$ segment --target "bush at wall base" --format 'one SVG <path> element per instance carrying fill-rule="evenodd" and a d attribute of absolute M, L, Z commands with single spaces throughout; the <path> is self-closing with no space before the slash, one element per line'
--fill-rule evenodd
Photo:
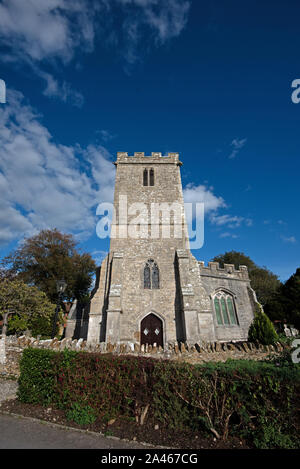
<path fill-rule="evenodd" d="M 98 419 L 104 423 L 113 418 L 124 418 L 141 422 L 142 417 L 155 419 L 160 424 L 160 428 L 181 430 L 187 429 L 212 437 L 229 438 L 233 436 L 244 438 L 256 447 L 265 448 L 295 448 L 300 446 L 300 428 L 298 412 L 300 397 L 300 365 L 282 366 L 273 363 L 244 360 L 229 360 L 225 363 L 209 363 L 201 365 L 194 365 L 167 360 L 131 356 L 68 351 L 58 352 L 41 349 L 26 348 L 20 363 L 20 372 L 18 396 L 20 401 L 34 404 L 51 405 L 65 411 L 68 418 L 82 425 L 86 425 Z"/>
<path fill-rule="evenodd" d="M 278 336 L 275 329 L 274 325 L 262 309 L 257 308 L 255 312 L 255 316 L 253 321 L 249 329 L 248 336 L 248 341 L 265 345 L 274 345 L 278 340 Z"/>

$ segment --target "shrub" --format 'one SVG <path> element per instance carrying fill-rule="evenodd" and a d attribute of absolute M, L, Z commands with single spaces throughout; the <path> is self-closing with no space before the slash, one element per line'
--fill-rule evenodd
<path fill-rule="evenodd" d="M 12 280 L 7 279 L 0 281 L 0 315 L 8 314 L 8 334 L 17 334 L 29 329 L 32 331 L 33 336 L 40 335 L 50 335 L 51 333 L 55 309 L 55 305 L 50 302 L 45 293 L 41 292 L 37 287 L 28 285 L 21 281 L 16 279 Z M 62 322 L 62 316 L 60 313 L 59 321 Z"/>
<path fill-rule="evenodd" d="M 35 404 L 40 403 L 43 405 L 48 405 L 54 400 L 54 383 L 56 371 L 53 367 L 53 362 L 55 355 L 55 351 L 29 348 L 23 351 L 23 355 L 20 361 L 20 372 L 18 392 L 17 395 L 21 401 Z"/>
<path fill-rule="evenodd" d="M 278 341 L 278 336 L 275 329 L 273 324 L 268 317 L 263 311 L 262 309 L 257 309 L 255 313 L 254 319 L 249 329 L 248 336 L 248 341 L 258 343 L 265 345 L 271 345 Z"/>
<path fill-rule="evenodd" d="M 97 417 L 95 412 L 93 408 L 87 405 L 85 406 L 79 403 L 76 402 L 71 405 L 71 409 L 66 412 L 66 416 L 68 420 L 73 421 L 78 424 L 82 426 L 88 425 L 94 423 Z"/>
<path fill-rule="evenodd" d="M 21 362 L 18 397 L 22 401 L 56 406 L 64 410 L 68 418 L 81 425 L 87 425 L 99 418 L 103 421 L 118 417 L 133 419 L 141 423 L 144 418 L 155 418 L 163 427 L 201 431 L 225 440 L 229 436 L 237 435 L 251 441 L 256 447 L 266 447 L 279 448 L 299 446 L 299 421 L 297 412 L 300 395 L 300 365 L 286 366 L 279 366 L 275 363 L 240 360 L 229 360 L 225 363 L 210 363 L 202 365 L 194 365 L 134 356 L 120 356 L 71 351 L 57 352 L 29 348 L 24 350 Z"/>

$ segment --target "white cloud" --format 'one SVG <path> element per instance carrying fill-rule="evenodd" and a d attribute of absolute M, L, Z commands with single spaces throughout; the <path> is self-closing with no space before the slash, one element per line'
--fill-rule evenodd
<path fill-rule="evenodd" d="M 0 6 L 0 26 L 2 42 L 12 48 L 14 53 L 24 58 L 24 56 L 34 61 L 50 60 L 59 58 L 62 62 L 67 63 L 73 58 L 75 48 L 80 47 L 90 51 L 93 47 L 94 35 L 95 35 L 93 19 L 95 12 L 95 3 L 84 0 L 72 0 L 72 2 L 65 0 L 3 0 Z"/>
<path fill-rule="evenodd" d="M 103 260 L 109 252 L 101 250 L 95 250 L 97 251 L 93 251 L 92 254 L 91 254 L 95 261 L 97 265 L 101 265 L 101 264 Z"/>
<path fill-rule="evenodd" d="M 235 158 L 240 151 L 245 145 L 247 141 L 247 138 L 243 138 L 245 139 L 233 139 L 232 143 L 231 141 L 231 147 L 232 145 L 233 149 L 228 158 L 231 159 Z"/>
<path fill-rule="evenodd" d="M 3 0 L 0 6 L 0 42 L 5 48 L 1 55 L 1 60 L 9 63 L 26 64 L 41 78 L 46 82 L 45 95 L 68 101 L 77 106 L 82 105 L 83 97 L 78 91 L 72 89 L 71 85 L 65 82 L 60 83 L 54 75 L 61 65 L 67 65 L 74 59 L 76 52 L 81 51 L 88 53 L 94 51 L 96 36 L 106 46 L 115 48 L 115 54 L 120 53 L 125 60 L 127 71 L 129 66 L 135 64 L 139 59 L 140 54 L 145 54 L 145 44 L 151 45 L 160 45 L 179 35 L 187 23 L 190 1 L 184 0 L 117 0 Z M 49 73 L 49 66 L 53 67 L 54 72 Z M 47 63 L 48 70 L 44 71 Z"/>
<path fill-rule="evenodd" d="M 226 207 L 225 200 L 221 197 L 216 196 L 213 192 L 213 188 L 202 185 L 195 186 L 194 184 L 190 183 L 183 189 L 184 203 L 204 203 L 205 212 L 207 213 L 211 211 L 214 211 L 222 207 Z"/>
<path fill-rule="evenodd" d="M 238 238 L 238 235 L 234 234 L 235 233 L 224 232 L 220 234 L 220 238 L 224 238 L 229 237 L 234 239 Z"/>
<path fill-rule="evenodd" d="M 204 203 L 204 207 L 205 215 L 209 214 L 208 219 L 210 223 L 218 227 L 225 227 L 228 229 L 234 229 L 244 225 L 250 227 L 253 223 L 252 219 L 240 216 L 232 216 L 228 214 L 219 215 L 219 210 L 223 208 L 227 208 L 227 205 L 223 198 L 214 194 L 214 187 L 203 185 L 194 186 L 196 185 L 190 183 L 183 189 L 184 202 L 193 204 L 200 203 Z M 238 236 L 225 231 L 220 237 L 226 237 L 230 236 L 234 238 Z M 187 222 L 192 222 L 188 218 L 190 214 L 188 211 L 187 216 Z M 192 216 L 196 216 L 194 212 Z"/>
<path fill-rule="evenodd" d="M 293 244 L 297 242 L 296 238 L 293 236 L 288 237 L 284 236 L 281 236 L 281 238 L 284 242 Z"/>
<path fill-rule="evenodd" d="M 126 62 L 125 70 L 128 71 L 128 68 L 140 60 L 140 55 L 145 54 L 145 50 L 154 43 L 157 46 L 164 44 L 175 37 L 179 36 L 187 23 L 191 2 L 186 0 L 114 0 L 118 3 L 123 6 L 123 12 L 125 16 L 122 29 L 123 33 L 122 39 L 115 37 L 121 47 L 122 54 Z"/>
<path fill-rule="evenodd" d="M 107 130 L 103 129 L 104 130 L 99 130 L 95 132 L 100 135 L 101 140 L 106 143 L 106 142 L 110 141 L 115 138 L 115 135 L 114 135 Z"/>
<path fill-rule="evenodd" d="M 46 127 L 42 125 L 40 117 L 29 105 L 24 104 L 23 94 L 15 91 L 9 91 L 9 104 L 0 109 L 0 189 L 1 193 L 0 242 L 4 243 L 18 238 L 23 235 L 29 235 L 43 228 L 56 227 L 60 230 L 73 232 L 82 238 L 92 233 L 95 228 L 95 205 L 102 201 L 111 202 L 113 197 L 114 168 L 109 154 L 103 147 L 90 145 L 86 148 L 82 148 L 77 145 L 73 146 L 66 146 L 55 142 Z"/>
<path fill-rule="evenodd" d="M 218 226 L 227 226 L 227 228 L 237 228 L 241 226 L 242 224 L 246 224 L 246 226 L 252 226 L 253 223 L 251 219 L 239 216 L 231 216 L 227 214 L 221 215 L 217 215 L 219 214 L 212 213 L 210 216 L 210 222 L 215 225 Z"/>
<path fill-rule="evenodd" d="M 98 4 L 92 1 L 82 0 L 72 0 L 72 2 L 65 0 L 4 0 L 0 5 L 0 41 L 6 48 L 6 52 L 1 55 L 1 60 L 10 63 L 24 64 L 45 81 L 46 85 L 44 92 L 46 96 L 56 97 L 64 101 L 68 101 L 77 106 L 81 106 L 83 102 L 83 96 L 77 91 L 72 89 L 71 85 L 65 82 L 59 83 L 53 74 L 44 70 L 45 62 L 53 66 L 57 72 L 57 61 L 64 65 L 68 64 L 74 57 L 76 50 L 92 51 L 94 46 L 95 28 L 95 15 L 100 9 L 102 2 Z"/>
<path fill-rule="evenodd" d="M 156 40 L 163 43 L 170 39 L 179 35 L 186 25 L 191 2 L 187 0 L 164 0 L 163 2 L 160 0 L 116 0 L 116 2 L 124 6 L 128 12 L 128 16 L 134 12 L 128 9 L 129 6 L 135 6 L 137 15 L 139 15 L 129 24 L 136 26 L 145 25 L 153 29 L 156 35 Z M 133 35 L 132 31 L 128 33 Z"/>
<path fill-rule="evenodd" d="M 69 102 L 75 106 L 81 108 L 84 102 L 84 98 L 81 93 L 73 89 L 70 84 L 65 81 L 59 83 L 57 79 L 55 79 L 53 75 L 47 72 L 41 70 L 33 65 L 33 67 L 36 71 L 37 75 L 44 79 L 46 83 L 46 87 L 43 92 L 44 96 L 53 97 L 60 99 L 64 102 Z"/>

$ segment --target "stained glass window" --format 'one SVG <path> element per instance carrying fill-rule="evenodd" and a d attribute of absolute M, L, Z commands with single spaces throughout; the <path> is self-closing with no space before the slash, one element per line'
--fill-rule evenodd
<path fill-rule="evenodd" d="M 218 325 L 238 325 L 238 321 L 237 318 L 235 305 L 234 301 L 233 296 L 228 293 L 224 291 L 218 291 L 214 297 L 214 308 Z"/>
<path fill-rule="evenodd" d="M 228 296 L 227 299 L 227 308 L 229 312 L 230 318 L 230 322 L 233 324 L 237 324 L 236 314 L 235 314 L 233 302 L 232 298 Z"/>
<path fill-rule="evenodd" d="M 224 297 L 222 297 L 221 300 L 221 307 L 224 323 L 225 324 L 229 324 L 229 320 L 228 313 L 226 307 L 226 305 Z"/>
<path fill-rule="evenodd" d="M 217 319 L 217 323 L 220 325 L 222 325 L 223 324 L 222 319 L 220 308 L 219 298 L 215 298 L 214 301 L 216 315 Z"/>

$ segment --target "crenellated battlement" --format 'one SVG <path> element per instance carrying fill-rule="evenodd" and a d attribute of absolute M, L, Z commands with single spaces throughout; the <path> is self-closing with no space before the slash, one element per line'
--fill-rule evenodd
<path fill-rule="evenodd" d="M 122 164 L 126 163 L 133 164 L 176 164 L 180 165 L 182 164 L 179 160 L 179 153 L 172 152 L 166 153 L 168 154 L 163 156 L 161 152 L 153 152 L 148 156 L 143 152 L 136 152 L 132 155 L 128 155 L 128 152 L 117 152 L 117 160 L 115 164 Z"/>
<path fill-rule="evenodd" d="M 218 262 L 208 262 L 208 264 L 206 267 L 204 261 L 198 261 L 199 266 L 201 275 L 213 276 L 215 275 L 220 276 L 224 275 L 227 278 L 238 278 L 242 280 L 249 280 L 248 269 L 246 265 L 240 265 L 238 270 L 236 270 L 234 264 L 224 264 L 223 269 Z"/>

